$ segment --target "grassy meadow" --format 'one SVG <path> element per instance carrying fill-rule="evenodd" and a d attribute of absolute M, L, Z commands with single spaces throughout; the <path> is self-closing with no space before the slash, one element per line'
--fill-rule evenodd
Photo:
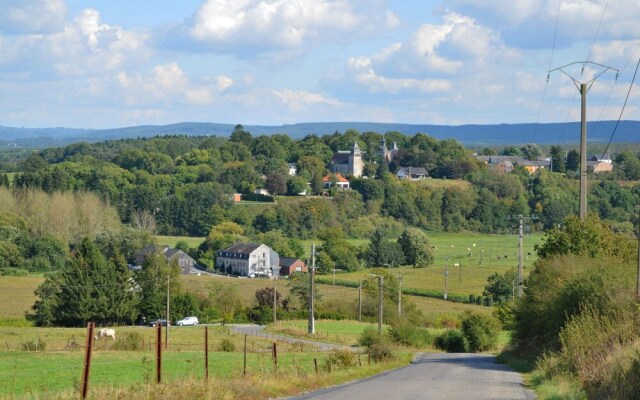
<path fill-rule="evenodd" d="M 0 352 L 0 398 L 29 398 L 72 397 L 78 390 L 82 374 L 86 328 L 22 328 L 0 327 L 0 335 L 5 341 Z M 328 384 L 327 379 L 334 383 L 354 379 L 406 364 L 409 360 L 407 352 L 400 352 L 397 358 L 385 365 L 366 365 L 361 361 L 348 371 L 327 369 L 326 362 L 328 354 L 312 347 L 278 341 L 278 359 L 275 367 L 272 355 L 273 340 L 249 335 L 247 341 L 247 381 L 258 376 L 276 383 L 281 387 L 266 389 L 249 397 L 229 395 L 223 398 L 269 398 L 273 389 L 279 395 L 296 393 L 306 388 L 311 389 Z M 103 398 L 100 393 L 112 391 L 114 387 L 145 391 L 156 380 L 155 347 L 155 329 L 147 327 L 118 327 L 116 332 L 119 342 L 126 341 L 129 334 L 136 338 L 137 349 L 119 350 L 111 339 L 100 339 L 95 342 L 92 360 L 90 388 L 92 393 L 99 393 L 92 398 Z M 171 327 L 169 331 L 169 347 L 163 351 L 162 368 L 162 382 L 166 385 L 180 385 L 187 381 L 204 388 L 205 362 L 204 343 L 205 327 Z M 244 349 L 244 335 L 233 333 L 227 327 L 213 326 L 209 329 L 209 376 L 212 381 L 232 382 L 243 377 Z M 351 337 L 371 324 L 345 323 L 318 321 L 318 328 L 333 337 L 347 335 Z M 298 382 L 292 386 L 279 381 L 286 375 L 290 377 L 309 377 L 308 382 Z M 24 351 L 24 343 L 40 343 L 40 351 Z M 222 341 L 232 342 L 233 351 L 222 351 Z M 319 372 L 315 372 L 314 359 L 318 360 Z M 225 390 L 233 392 L 228 386 Z"/>

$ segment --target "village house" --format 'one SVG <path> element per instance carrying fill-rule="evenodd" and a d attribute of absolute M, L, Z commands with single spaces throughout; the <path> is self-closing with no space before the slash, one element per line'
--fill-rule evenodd
<path fill-rule="evenodd" d="M 323 189 L 330 189 L 333 185 L 335 181 L 336 188 L 343 189 L 349 189 L 350 185 L 349 181 L 339 173 L 334 174 L 336 175 L 327 175 L 322 178 L 323 184 Z"/>
<path fill-rule="evenodd" d="M 235 275 L 252 277 L 277 275 L 280 267 L 279 255 L 269 247 L 263 244 L 238 242 L 217 252 L 215 264 L 217 269 Z"/>
<path fill-rule="evenodd" d="M 285 257 L 280 257 L 280 275 L 284 276 L 288 276 L 296 272 L 308 272 L 308 268 L 306 264 L 301 260 L 297 258 Z"/>
<path fill-rule="evenodd" d="M 175 262 L 180 268 L 180 273 L 184 275 L 199 272 L 196 268 L 197 264 L 195 260 L 187 254 L 181 250 L 172 248 L 168 246 L 164 246 L 158 247 L 154 245 L 148 245 L 143 248 L 135 252 L 134 255 L 136 260 L 137 266 L 143 265 L 145 258 L 150 254 L 160 254 L 165 257 L 168 262 L 171 263 Z"/>
<path fill-rule="evenodd" d="M 426 169 L 422 167 L 401 167 L 395 175 L 400 179 L 421 180 L 428 176 L 428 173 Z"/>

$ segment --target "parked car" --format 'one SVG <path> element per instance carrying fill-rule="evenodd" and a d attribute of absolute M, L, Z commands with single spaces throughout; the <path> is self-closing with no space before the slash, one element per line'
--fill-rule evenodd
<path fill-rule="evenodd" d="M 175 323 L 179 326 L 184 326 L 188 325 L 197 326 L 199 322 L 197 317 L 193 316 L 188 316 L 190 317 L 186 317 L 176 322 L 178 323 Z"/>
<path fill-rule="evenodd" d="M 167 326 L 172 324 L 168 323 L 166 319 L 157 319 L 155 320 L 150 322 L 149 326 L 153 327 L 154 326 L 157 324 L 161 324 L 163 326 Z"/>

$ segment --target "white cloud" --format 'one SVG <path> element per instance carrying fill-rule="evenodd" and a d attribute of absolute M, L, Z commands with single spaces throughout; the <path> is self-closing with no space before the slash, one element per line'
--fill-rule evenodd
<path fill-rule="evenodd" d="M 0 32 L 12 34 L 40 34 L 56 32 L 62 30 L 65 21 L 67 9 L 63 0 L 2 0 L 0 3 Z"/>
<path fill-rule="evenodd" d="M 233 85 L 233 80 L 226 76 L 207 77 L 195 84 L 176 62 L 155 66 L 148 75 L 137 74 L 119 73 L 117 77 L 118 84 L 123 91 L 127 102 L 132 105 L 151 104 L 158 102 L 169 104 L 205 105 L 213 103 L 215 97 Z"/>
<path fill-rule="evenodd" d="M 306 51 L 310 45 L 320 42 L 345 42 L 353 38 L 375 33 L 396 27 L 399 23 L 398 18 L 389 10 L 384 8 L 384 1 L 344 0 L 207 0 L 192 17 L 187 20 L 179 29 L 170 31 L 165 39 L 170 43 L 176 34 L 187 33 L 187 38 L 182 37 L 181 46 L 189 48 L 188 39 L 195 41 L 190 45 L 201 51 L 222 51 L 237 54 L 245 57 L 257 53 Z"/>

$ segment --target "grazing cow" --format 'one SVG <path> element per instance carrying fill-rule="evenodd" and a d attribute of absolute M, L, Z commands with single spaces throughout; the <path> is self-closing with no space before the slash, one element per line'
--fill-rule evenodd
<path fill-rule="evenodd" d="M 110 337 L 115 341 L 115 330 L 113 329 L 108 328 L 104 328 L 99 330 L 97 336 L 95 336 L 95 339 L 101 338 Z"/>

